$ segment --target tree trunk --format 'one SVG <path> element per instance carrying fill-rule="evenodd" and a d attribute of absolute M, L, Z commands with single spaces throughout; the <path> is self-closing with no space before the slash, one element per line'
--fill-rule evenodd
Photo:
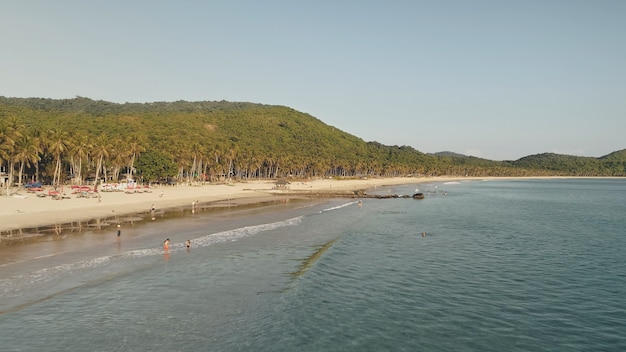
<path fill-rule="evenodd" d="M 22 161 L 20 164 L 20 166 L 18 176 L 18 181 L 22 186 L 23 188 L 23 183 L 22 179 L 23 175 L 24 165 L 25 163 Z"/>
<path fill-rule="evenodd" d="M 97 188 L 99 177 L 100 170 L 102 166 L 102 163 L 103 157 L 101 156 L 98 161 L 97 165 L 95 178 L 94 183 L 94 192 L 97 192 Z"/>

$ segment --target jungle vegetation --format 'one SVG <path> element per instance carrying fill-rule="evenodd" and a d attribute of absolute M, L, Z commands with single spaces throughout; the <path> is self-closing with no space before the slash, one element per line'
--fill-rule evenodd
<path fill-rule="evenodd" d="M 145 182 L 173 179 L 180 182 L 290 178 L 301 179 L 320 177 L 378 177 L 434 175 L 465 176 L 626 176 L 626 149 L 598 158 L 570 156 L 547 153 L 525 157 L 515 161 L 495 161 L 451 153 L 426 154 L 407 146 L 388 146 L 374 141 L 368 142 L 326 124 L 314 117 L 288 107 L 227 101 L 127 103 L 120 104 L 80 97 L 71 99 L 19 98 L 0 97 L 0 169 L 19 185 L 33 180 L 55 185 L 72 183 L 81 184 L 90 179 L 111 181 L 132 178 Z"/>

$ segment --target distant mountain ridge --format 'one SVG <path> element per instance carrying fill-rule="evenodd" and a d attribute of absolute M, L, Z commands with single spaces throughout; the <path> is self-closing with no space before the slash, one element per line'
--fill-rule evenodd
<path fill-rule="evenodd" d="M 626 161 L 626 149 L 616 151 L 603 156 L 596 158 L 592 157 L 590 158 L 596 159 L 608 161 Z M 523 159 L 532 160 L 535 158 L 540 159 L 544 159 L 547 155 L 555 156 L 559 156 L 579 158 L 589 158 L 589 157 L 574 156 L 574 155 L 559 154 L 546 152 L 547 153 L 542 153 L 523 157 L 517 160 L 518 161 Z M 427 154 L 439 157 L 469 158 L 475 158 L 475 157 L 462 154 L 450 151 L 440 151 L 442 152 L 429 153 Z M 489 160 L 488 158 L 483 160 Z"/>

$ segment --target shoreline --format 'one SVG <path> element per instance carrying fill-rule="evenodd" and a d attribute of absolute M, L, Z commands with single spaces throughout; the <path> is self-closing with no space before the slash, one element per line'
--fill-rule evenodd
<path fill-rule="evenodd" d="M 281 189 L 276 189 L 276 182 L 265 180 L 220 184 L 164 186 L 149 188 L 143 188 L 133 193 L 119 192 L 100 192 L 98 196 L 87 198 L 72 194 L 70 188 L 66 188 L 61 199 L 55 199 L 49 196 L 43 197 L 23 190 L 11 196 L 0 196 L 0 241 L 14 236 L 24 235 L 25 230 L 77 222 L 87 222 L 99 219 L 127 216 L 133 214 L 150 212 L 151 209 L 160 210 L 182 207 L 191 207 L 195 204 L 209 205 L 223 201 L 231 201 L 236 205 L 267 202 L 284 197 L 334 198 L 341 194 L 352 194 L 356 199 L 366 191 L 377 187 L 435 182 L 490 180 L 531 179 L 557 179 L 566 177 L 398 177 L 392 178 L 343 179 L 322 179 L 292 182 Z"/>
<path fill-rule="evenodd" d="M 58 200 L 49 196 L 42 197 L 37 194 L 47 194 L 47 191 L 33 193 L 23 190 L 13 195 L 0 197 L 0 233 L 3 237 L 22 230 L 78 221 L 89 221 L 95 219 L 126 215 L 150 211 L 153 207 L 157 210 L 188 206 L 195 202 L 202 204 L 230 200 L 240 202 L 244 200 L 258 202 L 268 197 L 285 196 L 301 196 L 302 192 L 361 190 L 376 187 L 383 184 L 397 184 L 419 182 L 411 178 L 399 178 L 395 179 L 341 180 L 329 179 L 290 183 L 286 189 L 275 189 L 275 181 L 256 181 L 221 184 L 164 186 L 145 188 L 131 194 L 121 191 L 105 192 L 101 191 L 98 196 L 86 198 L 73 194 L 71 189 L 66 187 Z"/>

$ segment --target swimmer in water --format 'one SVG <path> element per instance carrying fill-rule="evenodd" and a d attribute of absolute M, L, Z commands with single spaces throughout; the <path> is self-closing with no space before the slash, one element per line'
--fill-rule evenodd
<path fill-rule="evenodd" d="M 170 239 L 169 238 L 165 240 L 163 246 L 163 247 L 165 250 L 169 250 Z"/>
<path fill-rule="evenodd" d="M 186 243 L 186 247 L 188 250 L 191 246 L 191 244 L 190 240 L 187 240 Z"/>

